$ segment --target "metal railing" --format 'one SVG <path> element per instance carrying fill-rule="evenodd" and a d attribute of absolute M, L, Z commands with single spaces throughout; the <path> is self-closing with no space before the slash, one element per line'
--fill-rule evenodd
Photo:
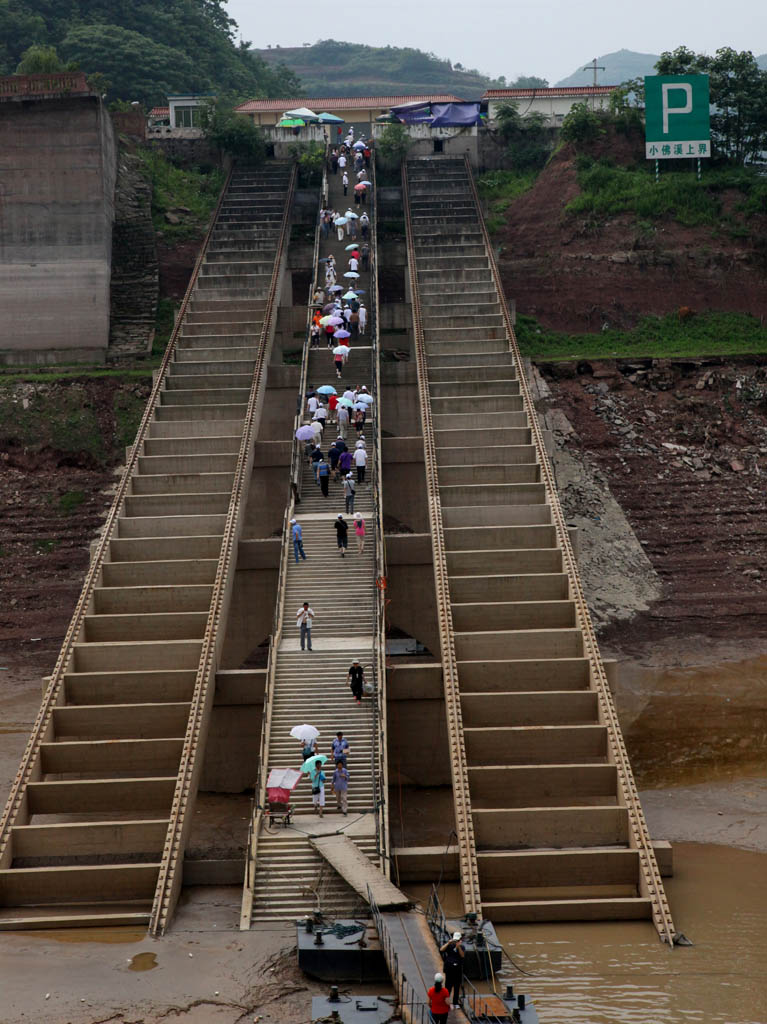
<path fill-rule="evenodd" d="M 482 913 L 477 858 L 470 798 L 467 759 L 465 748 L 457 664 L 438 476 L 436 449 L 432 418 L 428 370 L 419 292 L 408 186 L 407 162 L 403 160 L 402 169 L 403 208 L 406 226 L 408 267 L 411 290 L 411 304 L 419 390 L 420 413 L 424 440 L 424 457 L 441 653 L 443 679 L 459 856 L 461 886 L 465 912 Z"/>
<path fill-rule="evenodd" d="M 8 76 L 0 77 L 0 98 L 23 96 L 36 96 L 57 94 L 66 95 L 78 94 L 83 95 L 96 95 L 88 86 L 85 72 L 69 72 Z"/>
<path fill-rule="evenodd" d="M 248 930 L 251 924 L 258 844 L 266 802 L 267 761 L 270 740 L 277 653 L 282 635 L 288 560 L 290 556 L 290 523 L 300 491 L 303 461 L 302 446 L 295 438 L 295 433 L 302 422 L 307 387 L 314 278 L 318 264 L 321 228 L 318 217 L 313 248 L 313 267 L 309 288 L 305 336 L 303 342 L 296 415 L 294 419 L 290 473 L 290 487 L 283 517 L 281 553 L 272 629 L 270 638 L 263 705 L 262 724 L 254 798 L 249 826 L 240 925 L 240 930 Z M 320 203 L 327 192 L 327 170 L 325 165 L 320 193 Z"/>
<path fill-rule="evenodd" d="M 213 698 L 213 684 L 224 631 L 218 629 L 225 621 L 234 582 L 233 568 L 237 557 L 237 544 L 242 527 L 241 514 L 247 500 L 252 470 L 259 411 L 266 383 L 266 362 L 276 321 L 276 298 L 286 256 L 297 171 L 295 164 L 291 171 L 280 232 L 265 309 L 224 531 L 189 716 L 149 928 L 151 935 L 164 933 L 182 885 L 183 849 L 191 824 L 186 812 L 196 793 L 197 783 L 202 767 L 198 751 L 204 744 L 206 727 Z"/>
<path fill-rule="evenodd" d="M 409 982 L 400 967 L 398 954 L 376 902 L 368 885 L 368 899 L 374 924 L 396 995 L 395 1016 L 398 1012 L 405 1024 L 432 1024 L 432 1019 L 428 1004 L 421 999 L 413 985 Z"/>
<path fill-rule="evenodd" d="M 471 981 L 463 974 L 463 994 L 461 1002 L 462 1007 L 471 1022 L 481 1021 L 485 1024 L 502 1024 L 502 1019 L 488 1009 L 485 994 L 481 993 Z M 441 905 L 436 886 L 432 886 L 426 910 L 426 918 L 429 929 L 439 950 L 451 937 L 451 932 Z M 495 983 L 493 979 L 493 995 L 497 994 Z"/>
<path fill-rule="evenodd" d="M 0 865 L 6 865 L 12 828 L 24 803 L 26 787 L 37 770 L 41 742 L 53 733 L 53 709 L 64 700 L 64 677 L 72 662 L 75 643 L 84 629 L 85 619 L 118 523 L 137 468 L 139 454 L 165 385 L 167 372 L 175 354 L 176 345 L 191 296 L 231 179 L 230 171 L 214 210 L 189 281 L 172 333 L 154 380 L 153 386 L 111 506 L 107 515 L 66 634 L 12 786 L 0 824 Z"/>
<path fill-rule="evenodd" d="M 382 419 L 380 376 L 380 328 L 377 237 L 377 189 L 375 161 L 372 157 L 370 169 L 375 206 L 370 227 L 370 324 L 372 376 L 371 388 L 375 401 L 374 457 L 372 471 L 372 483 L 374 514 L 376 589 L 373 655 L 373 673 L 375 686 L 374 717 L 374 759 L 373 770 L 375 801 L 376 840 L 381 869 L 389 878 L 390 874 L 388 792 L 388 766 L 386 712 L 386 587 L 387 575 L 383 520 L 382 453 L 381 437 Z"/>
<path fill-rule="evenodd" d="M 590 665 L 590 673 L 598 698 L 601 718 L 606 725 L 611 759 L 616 766 L 620 787 L 620 794 L 628 811 L 632 845 L 638 851 L 641 868 L 641 891 L 651 900 L 654 923 L 662 940 L 672 946 L 675 932 L 665 892 L 638 794 L 618 718 L 582 585 L 565 518 L 562 511 L 552 467 L 546 450 L 533 400 L 531 395 L 495 257 L 484 220 L 471 166 L 465 157 L 465 166 L 476 208 L 478 225 L 481 229 L 506 328 L 510 349 L 517 367 L 520 392 L 527 415 L 558 543 L 569 580 L 570 595 L 575 604 L 577 621 L 583 637 L 584 649 Z"/>

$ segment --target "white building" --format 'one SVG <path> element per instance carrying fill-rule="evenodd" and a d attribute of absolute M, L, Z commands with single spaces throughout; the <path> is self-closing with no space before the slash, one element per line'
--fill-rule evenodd
<path fill-rule="evenodd" d="M 558 127 L 574 105 L 584 103 L 594 110 L 609 110 L 609 96 L 617 86 L 599 85 L 593 86 L 541 88 L 533 89 L 492 89 L 485 92 L 482 99 L 488 104 L 488 122 L 494 122 L 498 107 L 505 104 L 515 103 L 522 117 L 532 113 L 539 113 L 545 116 L 550 125 Z"/>
<path fill-rule="evenodd" d="M 191 137 L 198 137 L 202 135 L 201 122 L 201 109 L 216 98 L 212 95 L 192 95 L 168 96 L 168 106 L 158 106 L 151 109 L 147 116 L 147 124 L 148 134 L 152 136 Z"/>

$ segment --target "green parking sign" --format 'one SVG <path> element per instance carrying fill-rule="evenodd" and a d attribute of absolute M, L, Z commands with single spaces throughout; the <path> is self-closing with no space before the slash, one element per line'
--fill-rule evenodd
<path fill-rule="evenodd" d="M 645 77 L 646 158 L 656 160 L 660 159 L 699 158 L 711 157 L 710 126 L 709 75 L 660 75 Z"/>

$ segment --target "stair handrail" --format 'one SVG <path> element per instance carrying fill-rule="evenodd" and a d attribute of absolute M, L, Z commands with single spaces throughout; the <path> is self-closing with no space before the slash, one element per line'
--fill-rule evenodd
<path fill-rule="evenodd" d="M 0 866 L 5 862 L 14 823 L 23 804 L 24 793 L 38 762 L 40 745 L 52 730 L 53 710 L 64 697 L 64 679 L 74 653 L 74 644 L 83 631 L 85 621 L 118 521 L 122 514 L 132 481 L 138 467 L 138 457 L 166 382 L 167 371 L 174 357 L 177 342 L 192 293 L 196 284 L 233 172 L 230 168 L 213 211 L 187 286 L 172 332 L 153 382 L 152 389 L 113 499 L 106 517 L 77 602 L 70 621 L 16 774 L 14 778 L 0 823 Z"/>
<path fill-rule="evenodd" d="M 377 236 L 377 183 L 374 156 L 370 162 L 373 201 L 375 205 L 370 226 L 370 279 L 371 283 L 370 324 L 372 380 L 371 385 L 375 401 L 375 428 L 373 441 L 374 455 L 371 477 L 373 494 L 376 582 L 373 656 L 373 670 L 375 690 L 373 707 L 374 741 L 372 746 L 375 807 L 376 840 L 381 869 L 386 876 L 390 876 L 388 788 L 388 762 L 386 717 L 387 699 L 386 658 L 386 585 L 387 575 L 383 517 L 383 495 L 382 480 L 383 470 L 381 437 L 382 423 L 380 375 L 380 327 Z"/>
<path fill-rule="evenodd" d="M 570 585 L 570 590 L 597 694 L 602 717 L 607 727 L 611 755 L 616 766 L 622 796 L 629 815 L 632 843 L 638 852 L 642 873 L 643 887 L 651 900 L 654 923 L 661 939 L 673 948 L 675 932 L 667 899 L 644 816 L 619 721 L 584 592 L 566 521 L 561 506 L 555 478 L 524 369 L 514 326 L 510 315 L 494 251 L 489 238 L 469 158 L 464 156 L 465 168 L 476 207 L 478 225 L 481 229 L 507 332 L 509 347 L 517 367 L 520 392 L 528 418 L 542 478 L 551 510 L 553 523 Z"/>
<path fill-rule="evenodd" d="M 151 916 L 149 930 L 152 935 L 163 935 L 175 907 L 182 883 L 184 845 L 192 823 L 186 809 L 194 800 L 200 772 L 209 712 L 212 705 L 215 675 L 223 634 L 218 627 L 225 622 L 234 582 L 238 542 L 242 526 L 242 515 L 247 501 L 263 395 L 266 382 L 267 359 L 276 320 L 276 296 L 284 267 L 295 189 L 297 169 L 294 163 L 291 171 L 260 336 L 227 514 L 194 688 Z"/>
<path fill-rule="evenodd" d="M 269 641 L 269 650 L 264 695 L 261 734 L 255 785 L 254 810 L 249 827 L 249 839 L 245 854 L 245 872 L 240 919 L 240 930 L 248 930 L 251 926 L 258 844 L 266 803 L 267 764 L 271 730 L 273 696 L 275 681 L 277 654 L 283 631 L 287 570 L 291 547 L 290 521 L 294 515 L 302 472 L 302 444 L 294 436 L 302 422 L 307 386 L 314 284 L 318 266 L 321 226 L 319 216 L 316 223 L 313 250 L 313 265 L 307 300 L 306 330 L 303 342 L 296 413 L 293 428 L 289 491 L 283 516 L 282 537 L 272 630 Z M 324 163 L 318 212 L 327 194 L 327 158 Z"/>
<path fill-rule="evenodd" d="M 449 588 L 444 531 L 438 480 L 436 449 L 431 409 L 429 381 L 416 264 L 408 184 L 407 160 L 402 161 L 402 194 L 406 231 L 408 268 L 411 294 L 411 307 L 419 389 L 419 398 L 424 447 L 425 472 L 433 556 L 433 563 L 442 664 L 443 688 L 449 737 L 451 773 L 455 806 L 459 857 L 460 877 L 465 912 L 481 915 L 481 900 L 464 737 L 456 652 Z"/>

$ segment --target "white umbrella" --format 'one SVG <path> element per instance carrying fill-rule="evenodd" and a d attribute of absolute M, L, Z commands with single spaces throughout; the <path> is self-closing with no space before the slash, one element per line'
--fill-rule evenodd
<path fill-rule="evenodd" d="M 312 725 L 308 724 L 294 726 L 290 731 L 290 736 L 307 744 L 312 743 L 320 735 L 320 731 Z"/>
<path fill-rule="evenodd" d="M 373 404 L 374 400 L 372 396 L 366 393 L 362 393 L 357 396 L 357 401 L 362 402 L 368 405 Z"/>
<path fill-rule="evenodd" d="M 354 279 L 358 279 L 360 276 L 358 273 L 351 271 L 347 272 L 343 275 L 346 278 Z"/>
<path fill-rule="evenodd" d="M 364 140 L 360 139 L 354 144 L 353 148 L 358 149 L 362 149 L 366 148 L 366 144 Z M 287 112 L 290 113 L 296 113 L 294 112 Z M 300 114 L 296 116 L 301 116 Z"/>
<path fill-rule="evenodd" d="M 284 112 L 286 116 L 302 118 L 310 118 L 317 119 L 317 115 L 307 107 L 301 107 Z"/>
<path fill-rule="evenodd" d="M 331 350 L 334 355 L 348 356 L 350 349 L 348 346 L 340 345 Z"/>
<path fill-rule="evenodd" d="M 344 215 L 347 219 L 359 219 L 359 215 L 358 215 L 350 210 L 347 210 Z"/>
<path fill-rule="evenodd" d="M 283 788 L 291 791 L 301 777 L 301 772 L 292 768 L 274 768 L 270 770 L 267 781 L 267 788 Z"/>

